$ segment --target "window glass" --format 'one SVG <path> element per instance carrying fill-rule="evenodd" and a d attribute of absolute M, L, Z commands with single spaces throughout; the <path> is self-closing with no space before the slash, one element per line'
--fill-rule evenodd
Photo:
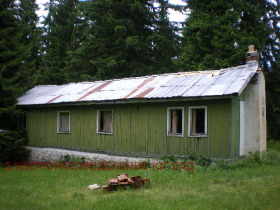
<path fill-rule="evenodd" d="M 205 136 L 206 134 L 206 121 L 207 123 L 206 116 L 206 108 L 199 108 L 191 107 L 190 110 L 190 116 L 189 120 L 190 128 L 190 133 L 189 131 L 190 136 L 201 136 L 201 135 Z"/>
<path fill-rule="evenodd" d="M 99 111 L 98 118 L 99 116 L 98 123 L 98 132 L 103 133 L 112 133 L 112 111 Z"/>
<path fill-rule="evenodd" d="M 168 134 L 171 135 L 183 135 L 183 110 L 180 108 L 171 108 L 169 109 L 168 110 Z"/>
<path fill-rule="evenodd" d="M 58 117 L 59 117 L 58 122 L 58 132 L 63 133 L 69 133 L 70 131 L 70 113 L 68 112 L 59 112 Z"/>

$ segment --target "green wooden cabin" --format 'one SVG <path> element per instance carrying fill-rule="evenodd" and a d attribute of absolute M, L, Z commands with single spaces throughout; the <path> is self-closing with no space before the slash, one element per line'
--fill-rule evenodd
<path fill-rule="evenodd" d="M 256 151 L 262 151 L 266 149 L 266 131 L 265 86 L 263 74 L 258 67 L 257 61 L 250 61 L 245 65 L 231 68 L 212 71 L 188 72 L 183 72 L 142 77 L 80 83 L 74 83 L 63 85 L 37 86 L 27 92 L 18 99 L 18 107 L 26 112 L 26 125 L 29 141 L 29 146 L 48 148 L 64 148 L 70 150 L 84 151 L 131 156 L 158 157 L 163 155 L 186 156 L 193 152 L 219 159 L 231 159 Z"/>

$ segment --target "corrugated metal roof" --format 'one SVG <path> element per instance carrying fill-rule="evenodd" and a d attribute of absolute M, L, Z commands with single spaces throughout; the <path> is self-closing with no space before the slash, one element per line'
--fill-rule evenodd
<path fill-rule="evenodd" d="M 55 85 L 37 86 L 28 91 L 22 96 L 18 98 L 18 105 L 39 105 L 46 104 L 69 103 L 87 101 L 98 101 L 119 100 L 139 98 L 151 99 L 179 97 L 193 97 L 216 96 L 221 96 L 241 93 L 258 69 L 258 63 L 255 61 L 251 61 L 244 65 L 225 69 L 209 71 L 183 72 L 148 76 L 143 77 L 129 78 L 111 80 L 91 82 L 72 83 L 63 85 Z"/>

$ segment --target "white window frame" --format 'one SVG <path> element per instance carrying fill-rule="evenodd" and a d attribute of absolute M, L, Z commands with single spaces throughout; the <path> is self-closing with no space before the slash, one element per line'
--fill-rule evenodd
<path fill-rule="evenodd" d="M 167 136 L 180 137 L 184 137 L 184 107 L 168 107 L 167 110 Z M 173 110 L 181 110 L 182 112 L 182 133 L 178 133 L 178 134 L 171 133 L 171 111 Z"/>
<path fill-rule="evenodd" d="M 113 123 L 114 125 L 113 118 L 113 110 L 111 109 L 98 109 L 97 112 L 97 117 L 96 128 L 96 132 L 99 134 L 112 135 L 113 133 Z M 111 132 L 108 132 L 100 131 L 100 116 L 101 112 L 111 112 L 112 118 L 111 125 L 112 129 L 111 127 Z"/>
<path fill-rule="evenodd" d="M 65 134 L 69 134 L 70 132 L 70 124 L 71 118 L 70 111 L 58 111 L 57 114 L 57 133 Z M 69 122 L 68 128 L 69 126 L 69 131 L 60 131 L 60 127 L 61 113 L 68 113 L 69 115 L 69 120 L 68 124 Z"/>
<path fill-rule="evenodd" d="M 207 106 L 191 106 L 189 107 L 188 118 L 188 136 L 191 137 L 207 137 Z M 205 129 L 205 133 L 201 134 L 197 134 L 193 135 L 191 132 L 192 126 L 191 128 L 192 124 L 192 110 L 194 110 L 195 109 L 204 109 L 205 111 L 205 117 L 204 121 Z"/>

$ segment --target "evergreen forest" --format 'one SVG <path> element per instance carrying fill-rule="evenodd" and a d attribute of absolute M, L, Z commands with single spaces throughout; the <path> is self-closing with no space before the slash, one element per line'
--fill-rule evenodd
<path fill-rule="evenodd" d="M 240 65 L 246 62 L 246 53 L 249 45 L 254 45 L 260 55 L 260 64 L 265 74 L 266 79 L 268 139 L 280 140 L 280 0 L 186 0 L 186 6 L 174 5 L 167 0 L 90 0 L 86 1 L 72 0 L 49 0 L 45 6 L 48 11 L 48 15 L 41 20 L 37 14 L 38 6 L 35 0 L 0 0 L 0 130 L 17 130 L 17 117 L 21 112 L 15 108 L 17 97 L 36 85 L 63 84 L 71 82 L 92 81 L 166 73 L 185 71 L 207 70 L 223 68 Z M 183 12 L 190 11 L 184 23 L 170 22 L 168 14 L 169 9 Z"/>

